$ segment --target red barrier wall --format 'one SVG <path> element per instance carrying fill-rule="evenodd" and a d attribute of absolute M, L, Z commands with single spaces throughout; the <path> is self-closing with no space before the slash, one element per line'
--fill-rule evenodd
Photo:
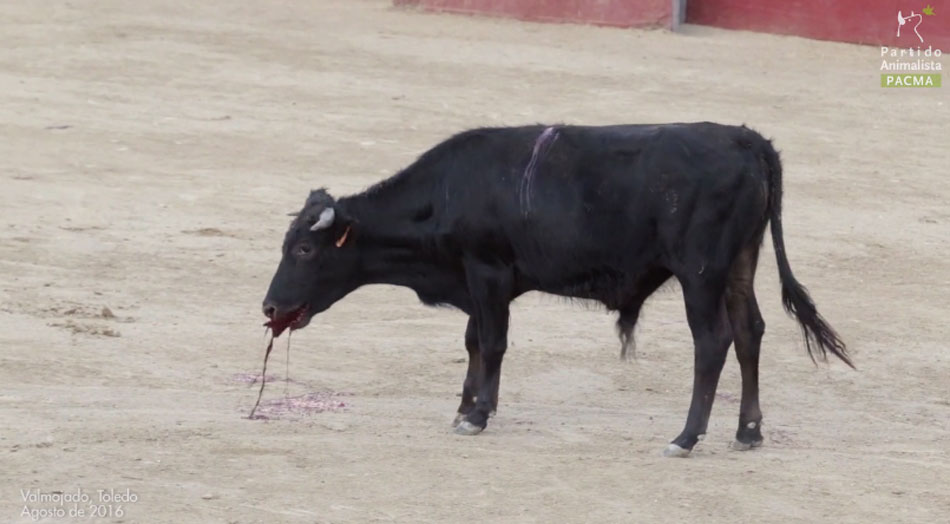
<path fill-rule="evenodd" d="M 620 27 L 671 27 L 673 20 L 671 0 L 394 0 L 395 5 L 417 5 L 430 10 L 472 14 L 507 16 L 525 20 L 551 22 L 571 22 Z"/>
<path fill-rule="evenodd" d="M 921 47 L 925 49 L 929 45 L 950 53 L 950 1 L 943 0 L 702 0 L 688 0 L 686 22 L 726 28 L 795 35 L 824 40 L 831 40 L 898 47 Z M 920 42 L 913 29 L 916 21 L 910 21 L 901 28 L 901 37 L 897 37 L 898 22 L 897 17 L 899 9 L 906 17 L 910 12 L 919 13 L 929 4 L 934 10 L 934 16 L 923 16 L 918 30 L 925 43 Z"/>

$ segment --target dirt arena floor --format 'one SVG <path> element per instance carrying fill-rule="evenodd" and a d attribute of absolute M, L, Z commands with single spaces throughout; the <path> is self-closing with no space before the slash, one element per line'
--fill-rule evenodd
<path fill-rule="evenodd" d="M 26 490 L 90 494 L 111 489 L 134 497 L 98 523 L 402 522 L 950 522 L 950 241 L 947 89 L 895 90 L 879 88 L 879 49 L 687 26 L 678 34 L 435 15 L 391 8 L 386 1 L 174 2 L 93 1 L 0 3 L 0 443 L 0 522 L 30 522 L 22 511 L 49 509 L 57 504 L 23 501 Z M 804 352 L 797 326 L 781 309 L 772 246 L 764 249 L 756 288 L 767 324 L 761 367 L 765 442 L 761 450 L 731 452 L 741 386 L 734 356 L 726 365 L 707 437 L 687 460 L 661 458 L 660 451 L 684 424 L 692 378 L 692 349 L 679 290 L 673 284 L 649 301 L 638 331 L 639 360 L 622 364 L 610 314 L 549 296 L 528 295 L 515 304 L 498 415 L 478 438 L 456 437 L 450 428 L 464 371 L 463 314 L 423 307 L 407 289 L 379 286 L 359 290 L 294 335 L 289 384 L 274 382 L 264 397 L 336 392 L 345 409 L 260 422 L 245 418 L 257 394 L 244 378 L 259 372 L 263 351 L 260 302 L 276 264 L 287 217 L 314 187 L 325 186 L 338 195 L 355 192 L 395 172 L 443 137 L 470 126 L 557 122 L 598 124 L 700 120 L 746 123 L 774 139 L 785 156 L 785 239 L 794 270 L 853 351 L 858 372 L 838 362 L 814 367 Z M 276 378 L 286 374 L 282 339 L 270 361 Z M 80 521 L 67 515 L 44 522 Z"/>

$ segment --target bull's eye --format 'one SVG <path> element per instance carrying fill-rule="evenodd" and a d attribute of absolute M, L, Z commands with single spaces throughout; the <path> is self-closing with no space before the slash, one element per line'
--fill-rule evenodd
<path fill-rule="evenodd" d="M 304 243 L 305 244 L 300 244 L 296 247 L 294 251 L 296 256 L 300 258 L 305 258 L 310 256 L 313 252 L 313 248 L 311 245 Z"/>

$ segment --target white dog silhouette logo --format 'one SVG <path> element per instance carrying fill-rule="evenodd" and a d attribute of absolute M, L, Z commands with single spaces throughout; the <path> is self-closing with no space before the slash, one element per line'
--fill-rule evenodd
<path fill-rule="evenodd" d="M 923 15 L 932 16 L 934 12 L 932 7 L 929 5 L 922 10 L 922 13 L 916 13 L 912 10 L 909 16 L 903 16 L 901 11 L 899 10 L 897 15 L 898 21 L 897 36 L 900 37 L 901 31 L 901 27 L 908 23 L 908 22 L 916 18 L 916 23 L 912 28 L 922 44 L 924 41 L 923 37 L 919 34 L 918 28 L 921 24 L 923 19 Z"/>

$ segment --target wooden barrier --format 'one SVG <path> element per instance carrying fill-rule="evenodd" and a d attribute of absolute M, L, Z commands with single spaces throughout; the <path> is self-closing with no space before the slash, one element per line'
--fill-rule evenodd
<path fill-rule="evenodd" d="M 524 20 L 550 22 L 569 22 L 620 27 L 661 27 L 672 28 L 673 22 L 674 0 L 394 0 L 395 5 L 412 5 L 419 6 L 427 10 L 512 17 Z"/>
<path fill-rule="evenodd" d="M 818 39 L 907 48 L 928 47 L 950 52 L 950 1 L 942 0 L 800 0 L 778 1 L 756 0 L 687 0 L 686 22 L 725 28 L 794 35 Z M 920 14 L 927 5 L 933 8 L 934 15 L 909 20 L 901 28 L 901 37 L 897 36 L 899 10 L 904 17 L 912 13 Z M 923 44 L 913 30 L 919 20 L 918 31 L 924 40 Z"/>
<path fill-rule="evenodd" d="M 684 17 L 686 22 L 735 29 L 802 36 L 810 38 L 907 48 L 928 47 L 950 52 L 950 0 L 676 0 L 394 0 L 395 5 L 411 5 L 434 11 L 513 17 L 524 20 L 550 22 L 569 22 L 621 27 L 658 27 L 675 28 Z M 901 36 L 897 36 L 899 10 L 905 18 L 912 13 L 920 15 L 901 27 Z M 932 7 L 934 15 L 922 15 L 924 7 Z M 919 21 L 917 29 L 924 41 L 920 41 L 914 29 Z"/>

